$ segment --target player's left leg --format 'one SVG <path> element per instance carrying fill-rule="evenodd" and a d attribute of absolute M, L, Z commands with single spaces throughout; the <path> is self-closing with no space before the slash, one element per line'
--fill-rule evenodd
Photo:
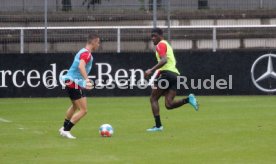
<path fill-rule="evenodd" d="M 165 105 L 168 110 L 170 110 L 175 109 L 184 105 L 188 103 L 197 111 L 198 111 L 199 107 L 198 108 L 198 103 L 195 96 L 192 94 L 190 94 L 187 98 L 183 98 L 178 100 L 175 100 L 176 92 L 176 90 L 172 89 L 170 89 L 165 92 Z"/>
<path fill-rule="evenodd" d="M 177 100 L 174 100 L 176 95 L 176 91 L 172 89 L 170 89 L 166 91 L 165 94 L 165 105 L 168 110 L 176 109 L 177 108 L 184 105 L 185 104 L 189 103 L 189 98 L 185 98 Z"/>
<path fill-rule="evenodd" d="M 86 97 L 81 97 L 83 98 L 74 101 L 74 105 L 75 103 L 76 105 L 79 110 L 79 112 L 75 113 L 72 117 L 70 121 L 74 124 L 75 124 L 82 118 L 87 114 L 87 101 Z"/>
<path fill-rule="evenodd" d="M 64 129 L 65 126 L 66 128 L 66 126 L 70 121 L 70 120 L 78 108 L 77 107 L 73 102 L 72 100 L 72 105 L 70 106 L 66 112 L 65 117 L 65 119 L 63 125 L 59 130 L 60 134 Z"/>
<path fill-rule="evenodd" d="M 61 135 L 67 138 L 71 139 L 75 139 L 76 137 L 73 136 L 70 132 L 74 125 L 82 118 L 87 114 L 87 102 L 86 97 L 83 97 L 77 100 L 73 100 L 73 104 L 79 109 L 79 112 L 75 113 L 72 117 L 69 122 L 61 133 Z"/>
<path fill-rule="evenodd" d="M 165 93 L 165 105 L 168 110 L 170 110 L 175 109 L 188 103 L 193 106 L 193 107 L 197 112 L 198 108 L 198 104 L 196 98 L 193 94 L 190 94 L 188 97 L 177 100 L 175 100 L 176 92 L 178 88 L 176 87 L 178 86 L 177 83 L 178 82 L 177 77 L 178 75 L 175 74 L 171 72 L 167 72 L 166 80 L 170 83 L 169 84 L 167 91 Z"/>
<path fill-rule="evenodd" d="M 72 101 L 72 104 L 68 109 L 66 112 L 65 119 L 70 120 L 74 114 L 77 110 L 78 109 L 76 105 L 76 103 L 75 105 Z"/>
<path fill-rule="evenodd" d="M 87 113 L 87 102 L 86 97 L 85 90 L 73 88 L 66 87 L 67 92 L 72 102 L 72 106 L 67 110 L 66 115 L 66 120 L 64 124 L 64 129 L 60 129 L 60 134 L 65 137 L 70 139 L 74 139 L 77 138 L 73 136 L 70 132 L 70 131 L 75 124 Z M 79 109 L 79 112 L 76 112 L 77 109 Z"/>

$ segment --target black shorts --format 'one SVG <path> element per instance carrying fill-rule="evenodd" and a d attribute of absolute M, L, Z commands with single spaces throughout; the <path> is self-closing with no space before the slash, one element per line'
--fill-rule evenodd
<path fill-rule="evenodd" d="M 179 75 L 179 74 L 169 71 L 161 71 L 159 75 L 158 77 L 157 75 L 157 80 L 155 80 L 155 86 L 156 86 L 161 89 L 168 90 L 175 90 L 176 92 L 177 88 L 177 78 Z M 166 84 L 167 82 L 168 84 L 168 85 Z"/>
<path fill-rule="evenodd" d="M 70 88 L 66 86 L 66 90 L 70 98 L 70 99 L 74 101 L 75 100 L 77 100 L 81 98 L 86 97 L 86 93 L 84 92 L 87 92 L 83 89 L 79 88 L 80 89 Z"/>

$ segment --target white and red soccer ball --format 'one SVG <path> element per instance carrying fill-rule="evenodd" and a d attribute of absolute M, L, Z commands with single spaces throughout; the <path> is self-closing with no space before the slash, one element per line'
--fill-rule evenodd
<path fill-rule="evenodd" d="M 114 132 L 113 127 L 109 124 L 104 124 L 100 126 L 99 131 L 99 132 L 102 137 L 111 137 L 112 136 Z"/>

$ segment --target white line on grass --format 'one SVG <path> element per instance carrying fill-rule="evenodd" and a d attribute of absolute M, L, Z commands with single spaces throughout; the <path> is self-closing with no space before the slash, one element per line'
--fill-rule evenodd
<path fill-rule="evenodd" d="M 0 122 L 2 122 L 9 123 L 13 121 L 11 121 L 0 117 Z"/>

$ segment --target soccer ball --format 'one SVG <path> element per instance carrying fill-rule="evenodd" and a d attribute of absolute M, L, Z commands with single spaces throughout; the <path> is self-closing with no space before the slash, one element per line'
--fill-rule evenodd
<path fill-rule="evenodd" d="M 100 126 L 99 131 L 100 135 L 103 137 L 111 137 L 114 132 L 112 126 L 108 124 L 104 124 Z"/>

